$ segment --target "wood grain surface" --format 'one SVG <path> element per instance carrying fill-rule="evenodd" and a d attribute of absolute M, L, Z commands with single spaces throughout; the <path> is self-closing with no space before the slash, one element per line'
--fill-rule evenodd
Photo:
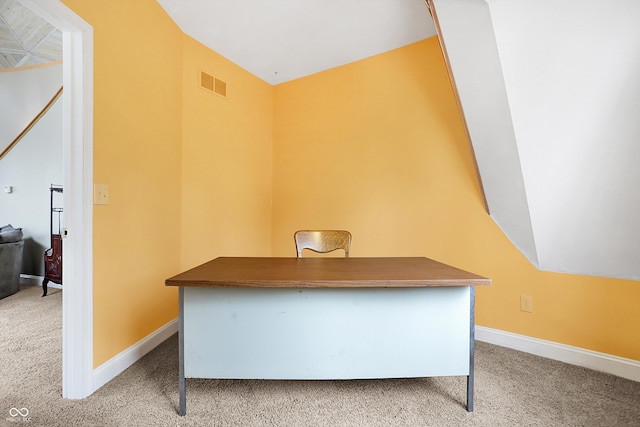
<path fill-rule="evenodd" d="M 322 288 L 395 287 L 427 287 L 450 286 L 490 285 L 492 280 L 424 257 L 355 258 L 288 258 L 266 257 L 220 257 L 165 280 L 165 286 L 225 286 Z"/>

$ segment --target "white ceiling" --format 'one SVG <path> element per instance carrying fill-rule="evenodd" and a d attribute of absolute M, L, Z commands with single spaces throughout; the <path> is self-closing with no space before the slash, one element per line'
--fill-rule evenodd
<path fill-rule="evenodd" d="M 277 84 L 339 66 L 410 44 L 435 35 L 435 29 L 424 0 L 157 0 L 182 30 L 187 34 L 241 67 L 271 84 Z"/>
<path fill-rule="evenodd" d="M 492 218 L 519 249 L 540 270 L 640 280 L 640 169 L 637 162 L 640 157 L 640 78 L 640 2 L 634 0 L 551 0 L 431 0 L 439 23 L 464 113 Z"/>
<path fill-rule="evenodd" d="M 62 59 L 62 35 L 60 31 L 25 7 L 17 0 L 0 0 L 0 68 L 15 68 L 48 63 Z"/>

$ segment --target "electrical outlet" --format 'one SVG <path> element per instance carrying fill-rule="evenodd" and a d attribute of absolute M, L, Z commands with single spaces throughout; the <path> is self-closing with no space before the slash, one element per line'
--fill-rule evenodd
<path fill-rule="evenodd" d="M 520 310 L 524 312 L 527 312 L 532 313 L 533 311 L 533 306 L 532 297 L 527 295 L 521 295 L 520 302 Z"/>
<path fill-rule="evenodd" d="M 108 186 L 103 184 L 94 184 L 94 204 L 98 205 L 100 204 L 104 205 L 108 204 Z"/>

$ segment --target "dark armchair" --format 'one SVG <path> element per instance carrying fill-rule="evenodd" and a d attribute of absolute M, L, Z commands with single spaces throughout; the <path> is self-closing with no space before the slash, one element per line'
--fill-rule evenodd
<path fill-rule="evenodd" d="M 0 299 L 12 295 L 19 291 L 23 252 L 24 243 L 22 230 L 18 228 L 14 228 L 10 225 L 0 227 Z"/>

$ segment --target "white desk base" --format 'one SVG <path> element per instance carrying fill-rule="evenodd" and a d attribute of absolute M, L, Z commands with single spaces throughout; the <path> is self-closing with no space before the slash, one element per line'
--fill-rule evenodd
<path fill-rule="evenodd" d="M 467 376 L 467 410 L 473 411 L 474 286 L 402 288 L 282 288 L 181 286 L 179 339 L 180 363 L 180 415 L 186 414 L 186 378 L 247 379 L 352 379 L 451 376 Z"/>

